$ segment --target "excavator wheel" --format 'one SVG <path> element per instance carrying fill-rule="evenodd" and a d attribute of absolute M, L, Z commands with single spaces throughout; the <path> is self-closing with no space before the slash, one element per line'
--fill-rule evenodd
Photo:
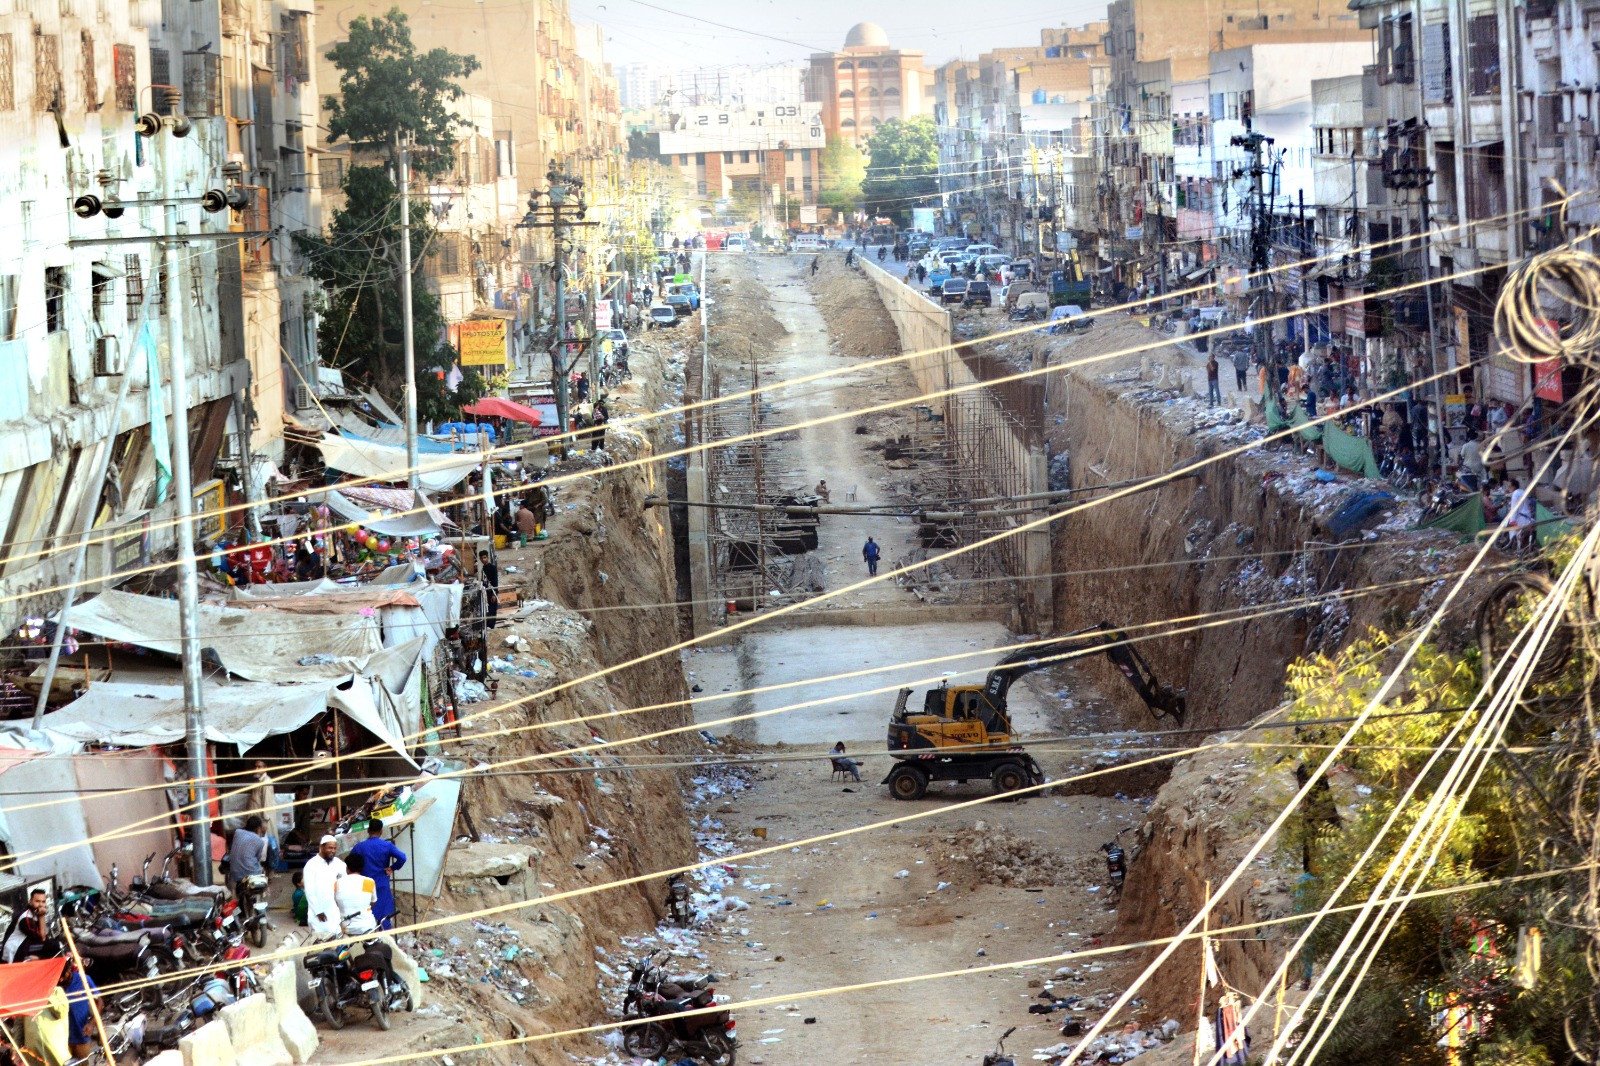
<path fill-rule="evenodd" d="M 1027 786 L 1030 782 L 1030 774 L 1021 762 L 1005 761 L 996 766 L 991 773 L 991 780 L 995 793 L 1002 794 L 1017 791 Z"/>
<path fill-rule="evenodd" d="M 892 796 L 899 800 L 912 801 L 922 798 L 926 793 L 928 782 L 927 775 L 915 767 L 903 763 L 892 769 L 887 782 Z"/>

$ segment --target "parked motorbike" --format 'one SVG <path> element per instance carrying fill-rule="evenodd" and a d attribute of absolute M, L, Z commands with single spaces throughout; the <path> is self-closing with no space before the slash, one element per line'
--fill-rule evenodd
<path fill-rule="evenodd" d="M 265 947 L 267 932 L 273 924 L 267 916 L 268 906 L 267 894 L 268 880 L 264 874 L 247 875 L 238 882 L 237 893 L 239 913 L 243 931 L 252 944 L 258 948 Z"/>
<path fill-rule="evenodd" d="M 656 949 L 634 962 L 622 1007 L 624 1017 L 637 1017 L 642 1013 L 640 1002 L 646 992 L 659 992 L 669 998 L 679 998 L 711 988 L 715 981 L 715 975 L 709 974 L 698 977 L 668 974 L 661 966 L 659 960 L 666 953 L 661 949 Z"/>
<path fill-rule="evenodd" d="M 728 1011 L 706 1009 L 716 1006 L 712 975 L 693 979 L 672 976 L 653 962 L 653 954 L 636 966 L 639 989 L 624 1006 L 626 1017 L 649 1018 L 649 1022 L 628 1026 L 623 1033 L 624 1050 L 635 1057 L 653 1060 L 679 1054 L 716 1066 L 734 1066 L 738 1044 L 735 1021 Z M 688 1014 L 684 1012 L 701 1010 L 706 1013 Z"/>
<path fill-rule="evenodd" d="M 668 893 L 665 901 L 669 915 L 677 926 L 688 927 L 693 923 L 694 915 L 690 889 L 684 875 L 680 873 L 671 875 L 668 879 Z"/>
<path fill-rule="evenodd" d="M 309 955 L 305 961 L 311 992 L 315 999 L 317 1015 L 333 1029 L 343 1029 L 347 1019 L 346 1013 L 350 1008 L 363 1007 L 368 1010 L 375 1025 L 381 1030 L 388 1030 L 391 1024 L 389 1014 L 395 1011 L 412 1011 L 413 1005 L 409 989 L 392 968 L 392 952 L 388 944 L 378 938 L 369 941 L 342 945 Z"/>
<path fill-rule="evenodd" d="M 1015 1059 L 1004 1052 L 1004 1043 L 1015 1031 L 1016 1027 L 1011 1027 L 1004 1032 L 999 1039 L 994 1052 L 985 1056 L 983 1060 L 983 1066 L 1015 1066 Z"/>
<path fill-rule="evenodd" d="M 108 1021 L 108 1037 L 120 1061 L 124 1051 L 133 1053 L 141 1061 L 165 1051 L 178 1049 L 180 1039 L 207 1021 L 222 1007 L 237 1001 L 241 996 L 222 978 L 210 974 L 199 977 L 159 1003 L 134 1011 L 111 1010 L 115 1020 Z"/>
<path fill-rule="evenodd" d="M 1113 840 L 1102 845 L 1101 849 L 1106 855 L 1107 872 L 1113 899 L 1119 898 L 1125 881 L 1127 869 L 1125 852 L 1120 843 L 1121 831 Z"/>

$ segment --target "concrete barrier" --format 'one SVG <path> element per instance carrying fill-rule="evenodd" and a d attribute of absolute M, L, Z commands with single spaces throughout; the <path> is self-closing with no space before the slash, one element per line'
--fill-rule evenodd
<path fill-rule="evenodd" d="M 278 1034 L 293 1061 L 297 1063 L 309 1062 L 317 1049 L 320 1039 L 314 1024 L 300 1006 L 296 966 L 292 961 L 281 961 L 273 966 L 266 983 L 266 993 L 277 1014 Z"/>
<path fill-rule="evenodd" d="M 145 1066 L 184 1066 L 184 1058 L 181 1052 L 177 1050 L 169 1050 L 162 1052 L 145 1062 Z"/>
<path fill-rule="evenodd" d="M 222 1021 L 211 1021 L 179 1039 L 179 1046 L 184 1066 L 236 1066 L 237 1062 L 228 1028 Z"/>
<path fill-rule="evenodd" d="M 423 1005 L 424 989 L 417 964 L 408 954 L 397 945 L 393 937 L 386 934 L 383 938 L 392 950 L 392 964 L 395 972 L 406 984 L 410 992 L 413 1010 L 421 1009 Z"/>
<path fill-rule="evenodd" d="M 220 1016 L 227 1029 L 234 1051 L 234 1061 L 240 1066 L 290 1066 L 293 1060 L 280 1037 L 277 1011 L 266 995 L 257 993 L 221 1008 Z"/>

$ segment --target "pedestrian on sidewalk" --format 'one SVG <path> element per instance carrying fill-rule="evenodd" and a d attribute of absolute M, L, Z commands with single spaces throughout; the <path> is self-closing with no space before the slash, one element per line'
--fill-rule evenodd
<path fill-rule="evenodd" d="M 1208 356 L 1206 367 L 1208 386 L 1208 401 L 1210 406 L 1216 406 L 1221 403 L 1219 379 L 1220 365 L 1214 352 Z"/>
<path fill-rule="evenodd" d="M 881 553 L 880 547 L 870 535 L 864 545 L 862 551 L 863 558 L 868 568 L 869 578 L 877 575 L 879 561 Z"/>
<path fill-rule="evenodd" d="M 1233 351 L 1232 360 L 1236 374 L 1236 389 L 1243 394 L 1247 388 L 1247 377 L 1250 359 L 1249 349 L 1240 346 Z"/>

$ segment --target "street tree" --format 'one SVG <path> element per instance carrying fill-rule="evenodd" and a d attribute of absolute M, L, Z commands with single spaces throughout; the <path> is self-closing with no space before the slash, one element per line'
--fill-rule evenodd
<path fill-rule="evenodd" d="M 892 119 L 882 124 L 868 141 L 868 162 L 862 188 L 867 211 L 874 216 L 888 216 L 904 224 L 912 208 L 931 204 L 939 192 L 937 180 L 939 153 L 936 130 L 931 118 L 924 116 L 906 121 Z"/>
<path fill-rule="evenodd" d="M 400 245 L 400 199 L 396 179 L 401 141 L 409 145 L 413 169 L 423 175 L 440 175 L 453 167 L 459 122 L 449 105 L 464 93 L 458 81 L 478 68 L 476 59 L 440 49 L 417 53 L 405 16 L 396 8 L 383 17 L 353 19 L 347 40 L 329 50 L 328 57 L 339 71 L 340 95 L 326 98 L 330 143 L 345 140 L 355 149 L 354 164 L 348 168 L 341 186 L 345 198 L 323 234 L 300 232 L 294 238 L 308 260 L 310 274 L 322 283 L 326 296 L 318 335 L 324 360 L 390 398 L 399 397 L 404 380 Z M 416 353 L 416 384 L 419 418 L 438 421 L 452 418 L 456 407 L 483 394 L 485 381 L 469 367 L 452 393 L 449 385 L 455 360 L 438 300 L 421 282 L 420 268 L 437 238 L 426 203 L 413 202 L 411 210 L 412 260 L 412 312 Z"/>
<path fill-rule="evenodd" d="M 848 216 L 860 207 L 862 199 L 862 184 L 866 174 L 866 160 L 862 153 L 849 141 L 835 137 L 827 142 L 821 157 L 820 187 L 817 198 L 819 205 L 829 208 L 842 215 Z"/>

